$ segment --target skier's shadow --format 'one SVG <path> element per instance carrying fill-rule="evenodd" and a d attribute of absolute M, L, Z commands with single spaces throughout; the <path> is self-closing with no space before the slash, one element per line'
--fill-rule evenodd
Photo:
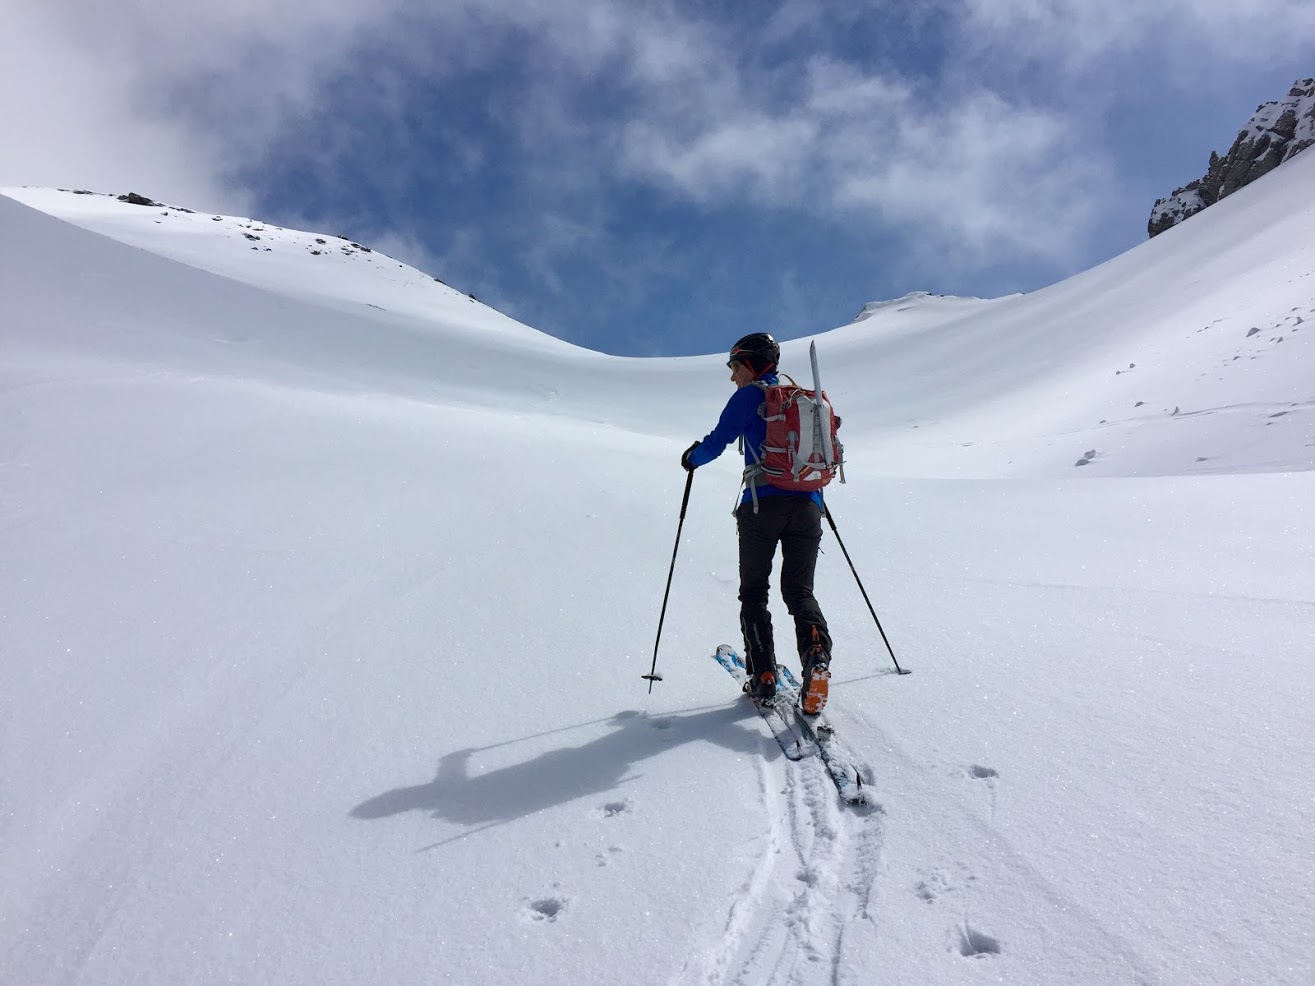
<path fill-rule="evenodd" d="M 469 765 L 472 756 L 510 743 L 452 751 L 441 758 L 436 776 L 430 783 L 393 789 L 366 800 L 351 810 L 351 816 L 369 821 L 410 811 L 427 811 L 437 818 L 468 826 L 489 827 L 572 801 L 614 790 L 627 776 L 635 764 L 687 742 L 708 741 L 736 753 L 781 756 L 777 745 L 763 743 L 765 733 L 752 721 L 757 715 L 745 702 L 697 712 L 650 717 L 637 711 L 622 712 L 608 720 L 615 730 L 579 746 L 555 748 L 529 760 L 470 776 Z"/>

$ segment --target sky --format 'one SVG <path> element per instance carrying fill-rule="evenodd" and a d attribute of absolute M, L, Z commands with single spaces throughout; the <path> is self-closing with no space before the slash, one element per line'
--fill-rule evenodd
<path fill-rule="evenodd" d="M 0 39 L 0 112 L 10 124 L 0 146 L 0 185 L 42 185 L 139 192 L 174 204 L 346 235 L 410 262 L 523 322 L 579 345 L 624 356 L 720 352 L 744 332 L 770 330 L 785 340 L 847 323 L 866 303 L 915 291 L 992 297 L 1040 288 L 1116 255 L 1143 240 L 1153 201 L 1204 173 L 1211 150 L 1224 151 L 1259 103 L 1283 97 L 1295 80 L 1315 74 L 1315 8 L 1304 0 L 1164 0 L 950 0 L 927 2 L 638 3 L 585 0 L 499 4 L 470 0 L 291 3 L 237 0 L 221 5 L 157 0 L 5 0 L 5 30 Z"/>

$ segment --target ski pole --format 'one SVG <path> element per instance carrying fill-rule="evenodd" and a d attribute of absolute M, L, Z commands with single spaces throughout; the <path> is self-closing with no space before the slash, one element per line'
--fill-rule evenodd
<path fill-rule="evenodd" d="M 648 694 L 652 693 L 653 682 L 662 680 L 662 676 L 656 672 L 656 665 L 661 632 L 665 616 L 680 539 L 692 485 L 693 470 L 688 470 L 687 477 L 679 517 L 678 528 L 661 609 L 654 650 L 652 666 L 649 673 L 641 676 L 649 682 Z"/>
<path fill-rule="evenodd" d="M 840 536 L 828 507 L 824 503 L 823 508 L 825 516 L 855 577 L 863 597 L 872 615 L 897 671 L 901 675 L 908 675 L 912 671 L 901 668 L 896 659 L 887 637 L 846 548 Z"/>

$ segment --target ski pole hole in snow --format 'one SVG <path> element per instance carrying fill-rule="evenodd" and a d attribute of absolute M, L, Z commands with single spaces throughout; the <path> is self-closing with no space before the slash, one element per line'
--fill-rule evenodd
<path fill-rule="evenodd" d="M 965 957 L 973 958 L 1000 953 L 1001 947 L 998 940 L 974 928 L 966 922 L 960 932 L 959 952 Z"/>

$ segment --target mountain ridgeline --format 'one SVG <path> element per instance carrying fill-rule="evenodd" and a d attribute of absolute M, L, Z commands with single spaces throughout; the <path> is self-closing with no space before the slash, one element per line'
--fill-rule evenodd
<path fill-rule="evenodd" d="M 1149 237 L 1154 237 L 1261 177 L 1315 143 L 1315 77 L 1297 81 L 1286 98 L 1262 104 L 1239 132 L 1232 146 L 1222 157 L 1215 152 L 1211 153 L 1207 173 L 1154 204 L 1148 224 Z"/>

